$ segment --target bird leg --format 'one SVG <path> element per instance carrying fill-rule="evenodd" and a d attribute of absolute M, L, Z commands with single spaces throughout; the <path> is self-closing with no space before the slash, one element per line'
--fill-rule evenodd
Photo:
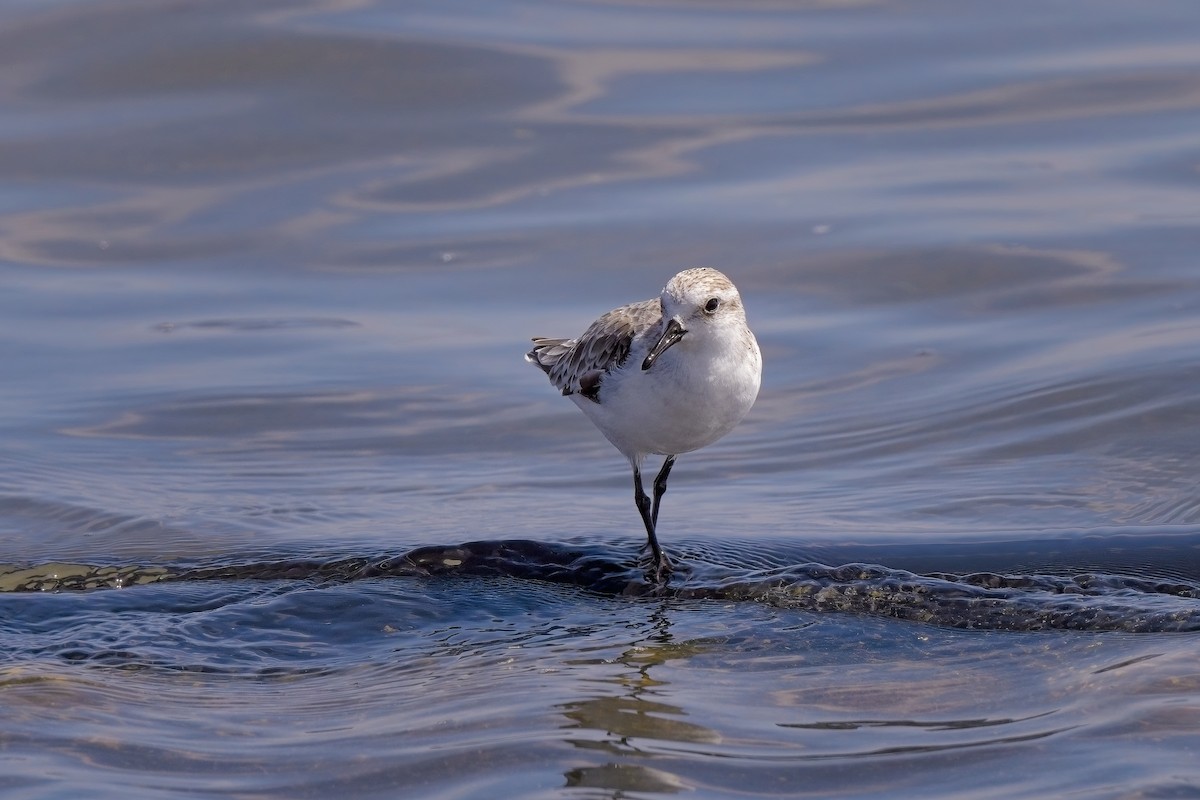
<path fill-rule="evenodd" d="M 676 456 L 670 454 L 666 458 L 660 470 L 655 479 L 653 486 L 654 494 L 651 515 L 651 519 L 656 529 L 660 503 L 661 499 L 666 490 L 666 485 L 669 474 L 675 462 Z"/>
<path fill-rule="evenodd" d="M 633 471 L 635 494 L 635 501 L 647 533 L 648 543 L 652 553 L 655 577 L 660 582 L 664 582 L 672 570 L 670 563 L 657 541 L 654 516 L 650 497 L 646 495 L 642 483 L 640 470 L 635 464 Z M 661 497 L 657 478 L 655 484 L 656 500 L 653 507 L 656 512 L 657 498 Z M 663 477 L 661 471 L 659 477 Z"/>

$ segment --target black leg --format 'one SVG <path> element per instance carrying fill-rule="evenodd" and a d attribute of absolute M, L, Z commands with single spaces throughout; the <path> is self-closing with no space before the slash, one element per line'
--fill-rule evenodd
<path fill-rule="evenodd" d="M 669 474 L 675 462 L 676 456 L 670 454 L 666 458 L 660 470 L 655 479 L 653 486 L 654 494 L 651 515 L 651 519 L 656 529 L 660 503 L 661 499 L 666 490 L 666 485 Z"/>
<path fill-rule="evenodd" d="M 644 491 L 640 470 L 636 465 L 633 470 L 635 493 L 635 501 L 646 529 L 649 544 L 652 554 L 656 579 L 661 582 L 671 573 L 671 565 L 659 545 L 656 535 L 651 501 Z M 656 497 L 661 495 L 658 491 L 658 480 L 656 479 L 655 489 Z"/>

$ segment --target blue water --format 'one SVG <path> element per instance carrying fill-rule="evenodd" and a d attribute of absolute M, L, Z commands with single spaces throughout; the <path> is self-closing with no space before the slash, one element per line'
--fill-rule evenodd
<path fill-rule="evenodd" d="M 0 797 L 653 797 L 1188 797 L 1200 795 L 1200 479 L 1200 268 L 1200 10 L 1192 2 L 828 3 L 537 2 L 361 4 L 67 1 L 0 8 Z M 531 336 L 573 336 L 610 307 L 653 296 L 678 269 L 714 265 L 736 281 L 764 354 L 764 389 L 747 420 L 719 444 L 679 458 L 660 519 L 661 541 L 682 569 L 664 593 L 643 584 L 636 563 L 642 535 L 623 458 L 522 357 Z"/>

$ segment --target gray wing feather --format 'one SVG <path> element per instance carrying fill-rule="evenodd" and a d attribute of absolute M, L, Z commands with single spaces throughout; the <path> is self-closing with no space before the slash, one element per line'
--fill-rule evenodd
<path fill-rule="evenodd" d="M 601 316 L 578 339 L 556 339 L 536 337 L 532 340 L 534 347 L 525 357 L 547 373 L 552 384 L 565 395 L 581 393 L 594 400 L 604 375 L 623 364 L 628 355 L 633 340 L 639 333 L 661 322 L 661 308 L 658 300 L 648 300 L 618 308 Z"/>

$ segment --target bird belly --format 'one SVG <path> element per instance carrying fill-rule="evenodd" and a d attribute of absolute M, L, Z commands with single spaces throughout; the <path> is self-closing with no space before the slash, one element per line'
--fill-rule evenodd
<path fill-rule="evenodd" d="M 693 451 L 713 443 L 731 431 L 752 407 L 758 391 L 760 370 L 754 363 L 745 369 L 729 371 L 698 369 L 693 362 L 687 370 L 681 369 L 680 359 L 665 357 L 675 355 L 671 349 L 649 370 L 640 370 L 640 364 L 625 364 L 619 380 L 606 379 L 601 385 L 598 403 L 587 401 L 577 403 L 617 449 L 632 459 L 648 454 L 676 455 Z"/>

